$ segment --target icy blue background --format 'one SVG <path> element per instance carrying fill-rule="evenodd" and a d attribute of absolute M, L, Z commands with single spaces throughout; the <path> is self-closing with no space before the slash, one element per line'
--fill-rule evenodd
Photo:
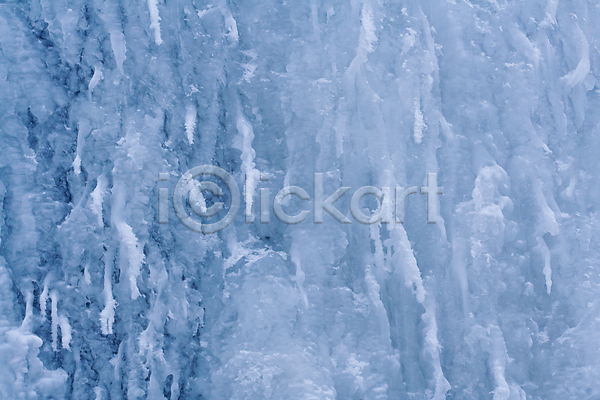
<path fill-rule="evenodd" d="M 600 112 L 599 67 L 600 4 L 591 0 L 430 0 L 426 1 L 348 0 L 226 1 L 178 0 L 32 0 L 0 3 L 0 399 L 438 399 L 600 399 Z M 438 224 L 426 224 L 425 195 L 412 195 L 408 200 L 405 225 L 341 225 L 326 215 L 323 225 L 303 224 L 245 224 L 243 211 L 229 228 L 208 237 L 187 230 L 170 210 L 170 224 L 157 223 L 158 187 L 172 188 L 183 171 L 201 164 L 221 165 L 243 186 L 245 173 L 269 172 L 271 195 L 285 185 L 302 185 L 312 196 L 312 173 L 324 172 L 326 196 L 340 186 L 424 186 L 426 172 L 436 172 L 444 189 Z M 167 183 L 157 182 L 159 172 L 172 173 Z M 347 197 L 338 207 L 347 210 Z"/>

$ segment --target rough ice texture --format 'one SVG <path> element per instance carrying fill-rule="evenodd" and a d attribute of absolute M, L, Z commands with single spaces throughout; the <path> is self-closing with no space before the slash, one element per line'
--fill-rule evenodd
<path fill-rule="evenodd" d="M 251 1 L 153 0 L 36 0 L 0 2 L 0 399 L 467 399 L 600 399 L 600 105 L 599 68 L 600 10 L 596 0 Z M 247 223 L 243 211 L 219 234 L 203 235 L 184 228 L 170 207 L 169 224 L 158 224 L 158 187 L 173 189 L 178 178 L 192 166 L 215 164 L 230 172 L 241 187 L 248 181 L 243 210 L 258 216 L 260 189 L 297 185 L 312 193 L 312 173 L 324 172 L 326 197 L 341 186 L 422 187 L 427 173 L 436 172 L 444 190 L 437 224 L 427 224 L 426 197 L 414 193 L 407 198 L 404 225 L 342 225 L 326 214 L 324 224 L 282 225 L 271 215 L 271 224 Z M 288 210 L 302 203 L 294 198 L 283 206 Z M 347 196 L 335 206 L 348 210 Z M 158 173 L 168 173 L 169 180 L 158 182 Z M 269 182 L 260 181 L 260 173 L 269 173 Z"/>

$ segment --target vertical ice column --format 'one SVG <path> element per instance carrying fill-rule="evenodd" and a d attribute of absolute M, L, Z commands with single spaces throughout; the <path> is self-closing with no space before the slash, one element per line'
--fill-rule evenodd
<path fill-rule="evenodd" d="M 236 120 L 236 126 L 240 136 L 237 137 L 234 145 L 237 149 L 241 150 L 242 170 L 245 175 L 245 186 L 244 190 L 245 210 L 246 222 L 253 222 L 253 201 L 259 175 L 259 171 L 255 167 L 254 160 L 256 153 L 252 146 L 252 142 L 254 138 L 254 132 L 251 125 L 242 114 L 241 108 L 238 104 L 238 116 Z"/>
<path fill-rule="evenodd" d="M 58 293 L 56 290 L 52 290 L 50 294 L 51 304 L 51 327 L 52 347 L 55 352 L 58 351 L 58 329 L 60 326 L 61 332 L 61 347 L 68 350 L 70 349 L 71 333 L 71 327 L 66 316 L 58 314 Z"/>
<path fill-rule="evenodd" d="M 188 142 L 191 146 L 194 142 L 194 134 L 196 126 L 197 112 L 196 108 L 192 103 L 186 106 L 185 130 L 187 137 Z"/>
<path fill-rule="evenodd" d="M 151 24 L 150 27 L 154 32 L 154 40 L 157 45 L 162 44 L 161 32 L 160 23 L 160 19 L 158 7 L 158 0 L 147 0 L 148 7 L 150 15 Z"/>
<path fill-rule="evenodd" d="M 553 236 L 559 235 L 559 227 L 555 213 L 550 208 L 542 189 L 542 183 L 537 177 L 534 181 L 533 187 L 535 192 L 534 195 L 540 209 L 540 220 L 536 232 L 536 240 L 539 245 L 535 247 L 540 253 L 543 259 L 544 266 L 543 271 L 545 278 L 547 293 L 551 294 L 552 281 L 551 254 L 543 236 L 547 233 L 549 233 Z"/>
<path fill-rule="evenodd" d="M 104 300 L 104 308 L 100 314 L 100 319 L 101 331 L 103 335 L 108 335 L 113 333 L 113 329 L 115 310 L 117 303 L 113 297 L 112 290 L 113 251 L 109 249 L 104 255 L 104 288 L 102 293 Z"/>
<path fill-rule="evenodd" d="M 104 226 L 103 217 L 103 199 L 105 195 L 108 184 L 107 177 L 102 173 L 97 179 L 97 183 L 95 188 L 90 195 L 91 199 L 90 207 L 92 211 L 97 217 L 98 228 L 102 228 Z"/>
<path fill-rule="evenodd" d="M 109 1 L 105 1 L 102 7 L 102 11 L 100 14 L 101 19 L 105 22 L 106 29 L 109 33 L 111 46 L 119 72 L 124 73 L 123 68 L 123 64 L 126 58 L 126 47 L 125 36 L 121 24 L 121 19 L 115 2 Z"/>

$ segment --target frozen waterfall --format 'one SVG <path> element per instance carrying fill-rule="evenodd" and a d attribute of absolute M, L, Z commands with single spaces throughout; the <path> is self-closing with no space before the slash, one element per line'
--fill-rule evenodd
<path fill-rule="evenodd" d="M 213 0 L 0 0 L 0 399 L 337 400 L 592 400 L 600 399 L 600 6 L 597 0 Z"/>

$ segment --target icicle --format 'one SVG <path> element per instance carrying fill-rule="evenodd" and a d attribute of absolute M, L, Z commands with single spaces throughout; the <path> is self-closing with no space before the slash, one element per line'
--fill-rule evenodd
<path fill-rule="evenodd" d="M 44 280 L 44 286 L 41 294 L 40 295 L 39 301 L 40 305 L 40 313 L 42 318 L 45 319 L 46 317 L 46 302 L 48 298 L 49 291 L 48 286 L 50 278 L 49 274 Z"/>
<path fill-rule="evenodd" d="M 75 175 L 78 176 L 81 172 L 81 150 L 83 137 L 80 130 L 79 130 L 78 135 L 76 152 L 76 156 L 72 164 L 74 171 Z"/>
<path fill-rule="evenodd" d="M 378 223 L 370 225 L 370 235 L 375 247 L 374 258 L 378 282 L 382 283 L 381 279 L 385 272 L 392 272 L 386 262 L 384 253 L 383 249 L 383 245 L 380 232 L 381 227 L 381 223 Z M 383 207 L 383 203 L 381 206 Z"/>
<path fill-rule="evenodd" d="M 62 315 L 58 317 L 58 325 L 59 325 L 61 329 L 61 333 L 62 347 L 65 349 L 70 350 L 70 342 L 72 338 L 72 333 L 71 335 L 72 330 L 67 317 L 63 315 Z"/>
<path fill-rule="evenodd" d="M 195 106 L 190 104 L 186 108 L 186 112 L 185 129 L 189 145 L 192 145 L 194 141 L 194 135 L 196 124 L 197 111 Z"/>
<path fill-rule="evenodd" d="M 91 276 L 89 272 L 89 263 L 86 263 L 85 267 L 84 268 L 84 274 L 83 272 L 84 277 L 84 281 L 87 285 L 91 285 Z"/>
<path fill-rule="evenodd" d="M 55 352 L 58 351 L 58 319 L 57 310 L 58 294 L 54 289 L 50 294 L 51 304 L 51 332 L 52 348 Z"/>
<path fill-rule="evenodd" d="M 112 329 L 114 321 L 115 310 L 117 303 L 113 297 L 112 290 L 112 265 L 113 261 L 112 252 L 108 251 L 105 255 L 104 260 L 104 288 L 102 294 L 103 294 L 105 307 L 100 314 L 101 331 L 103 335 L 108 335 L 113 333 L 113 329 Z"/>
<path fill-rule="evenodd" d="M 303 302 L 305 309 L 308 309 L 308 300 L 303 286 L 305 279 L 305 274 L 303 270 L 302 270 L 300 258 L 297 249 L 294 247 L 291 252 L 291 261 L 295 264 L 296 268 L 296 273 L 295 278 L 301 298 Z"/>
<path fill-rule="evenodd" d="M 58 292 L 54 290 L 50 292 L 51 306 L 51 329 L 52 347 L 54 351 L 58 351 L 58 327 L 62 328 L 61 329 L 61 335 L 62 347 L 70 351 L 71 331 L 71 327 L 66 316 L 63 315 L 59 316 L 58 313 Z"/>
<path fill-rule="evenodd" d="M 126 58 L 126 48 L 125 37 L 122 31 L 121 21 L 116 8 L 116 5 L 106 1 L 100 15 L 100 16 L 105 23 L 110 36 L 111 48 L 113 52 L 118 70 L 123 74 L 123 64 Z"/>
<path fill-rule="evenodd" d="M 438 331 L 435 313 L 435 304 L 432 298 L 426 298 L 426 294 L 420 272 L 409 241 L 406 232 L 402 226 L 395 226 L 390 233 L 390 238 L 388 243 L 393 243 L 395 247 L 395 254 L 393 258 L 396 265 L 402 265 L 406 286 L 415 289 L 416 300 L 425 307 L 425 313 L 421 316 L 425 324 L 424 330 L 425 340 L 425 352 L 431 356 L 431 362 L 434 372 L 433 380 L 434 378 L 435 392 L 432 400 L 445 400 L 446 392 L 452 388 L 444 375 L 441 366 L 440 356 L 441 348 L 437 337 Z"/>
<path fill-rule="evenodd" d="M 451 265 L 460 287 L 462 300 L 463 316 L 467 317 L 469 313 L 469 297 L 467 264 L 468 244 L 464 238 L 455 237 L 452 241 L 452 258 Z"/>
<path fill-rule="evenodd" d="M 542 185 L 541 181 L 538 178 L 534 184 L 534 188 L 537 202 L 541 210 L 543 220 L 541 224 L 540 229 L 544 231 L 543 233 L 549 233 L 553 236 L 556 236 L 559 232 L 559 226 L 556 218 L 556 214 L 551 210 L 546 199 L 545 195 L 543 194 Z"/>
<path fill-rule="evenodd" d="M 121 383 L 122 376 L 121 372 L 124 348 L 127 342 L 124 339 L 119 345 L 117 353 L 114 357 L 109 360 L 110 364 L 113 365 L 114 371 L 114 378 L 117 383 Z"/>
<path fill-rule="evenodd" d="M 406 232 L 402 226 L 396 225 L 390 233 L 390 242 L 395 248 L 394 262 L 396 266 L 401 266 L 406 286 L 415 290 L 415 293 L 418 303 L 424 303 L 426 293 L 424 288 L 420 272 L 409 241 Z"/>
<path fill-rule="evenodd" d="M 545 282 L 548 295 L 551 293 L 552 281 L 551 255 L 546 243 L 542 236 L 539 236 L 536 238 L 538 245 L 536 248 L 541 253 L 544 262 L 543 273 L 545 277 Z"/>
<path fill-rule="evenodd" d="M 390 343 L 390 330 L 389 321 L 387 317 L 387 312 L 381 300 L 380 291 L 380 286 L 372 272 L 370 266 L 367 266 L 365 273 L 365 281 L 369 295 L 369 297 L 374 307 L 376 318 L 379 324 L 380 334 L 385 341 Z"/>
<path fill-rule="evenodd" d="M 99 65 L 94 67 L 94 73 L 88 85 L 88 100 L 91 101 L 92 99 L 92 93 L 94 89 L 98 84 L 104 77 L 102 72 L 101 65 L 100 67 Z"/>
<path fill-rule="evenodd" d="M 413 127 L 414 135 L 414 139 L 415 143 L 420 144 L 422 141 L 423 136 L 423 132 L 427 127 L 424 121 L 424 117 L 421 111 L 420 106 L 420 102 L 417 98 L 414 103 L 414 129 Z"/>
<path fill-rule="evenodd" d="M 140 273 L 144 257 L 143 252 L 131 227 L 126 222 L 117 222 L 117 229 L 121 237 L 121 242 L 126 251 L 128 260 L 128 276 L 130 284 L 131 294 L 131 299 L 137 299 L 140 294 L 137 284 L 137 278 Z"/>
<path fill-rule="evenodd" d="M 33 294 L 31 291 L 27 291 L 26 294 L 26 305 L 25 316 L 21 326 L 21 330 L 24 331 L 31 331 L 33 323 Z"/>
<path fill-rule="evenodd" d="M 76 155 L 75 159 L 72 164 L 74 171 L 75 175 L 79 175 L 81 172 L 81 164 L 83 148 L 85 143 L 85 137 L 89 132 L 91 130 L 89 125 L 89 121 L 85 119 L 81 119 L 78 125 L 78 135 L 77 140 Z"/>
<path fill-rule="evenodd" d="M 376 29 L 373 16 L 373 11 L 368 5 L 364 4 L 361 13 L 361 27 L 359 39 L 359 48 L 356 53 L 361 52 L 366 58 L 366 54 L 374 51 L 374 47 L 378 40 L 376 34 Z"/>
<path fill-rule="evenodd" d="M 138 377 L 139 375 L 135 373 L 130 373 L 123 376 L 127 378 L 127 398 L 134 400 L 139 398 L 144 397 L 145 391 L 140 387 L 140 383 Z M 141 366 L 141 368 L 145 369 L 145 366 L 138 364 L 140 363 L 135 362 L 135 357 L 134 353 L 135 345 L 135 339 L 133 335 L 130 335 L 126 341 L 124 341 L 126 344 L 126 351 L 125 360 L 127 360 L 126 366 L 129 371 L 132 371 L 135 367 L 139 368 Z M 148 372 L 146 368 L 146 375 Z"/>
<path fill-rule="evenodd" d="M 581 28 L 576 23 L 575 27 L 576 35 L 578 36 L 580 43 L 579 49 L 581 53 L 581 58 L 576 68 L 560 79 L 565 82 L 566 89 L 569 91 L 578 84 L 584 81 L 590 72 L 591 65 L 590 62 L 590 53 L 589 44 Z"/>
<path fill-rule="evenodd" d="M 311 6 L 311 21 L 313 29 L 313 33 L 315 37 L 318 42 L 320 39 L 320 31 L 319 24 L 318 11 L 319 5 L 317 1 L 315 0 L 311 0 L 310 4 Z"/>
<path fill-rule="evenodd" d="M 510 396 L 510 388 L 506 380 L 505 375 L 506 364 L 508 357 L 507 351 L 504 339 L 500 328 L 496 326 L 492 326 L 490 329 L 491 342 L 490 357 L 490 368 L 494 377 L 496 387 L 493 393 L 493 400 L 508 400 Z"/>
<path fill-rule="evenodd" d="M 348 118 L 345 112 L 338 114 L 336 123 L 333 128 L 335 132 L 336 153 L 336 157 L 339 158 L 343 153 L 343 147 L 344 135 L 346 128 L 345 128 L 348 122 Z"/>
<path fill-rule="evenodd" d="M 451 388 L 451 386 L 445 377 L 441 365 L 440 357 L 441 347 L 437 337 L 438 329 L 435 314 L 436 309 L 435 304 L 431 297 L 429 296 L 425 303 L 426 312 L 421 317 L 425 325 L 425 352 L 431 357 L 431 361 L 433 368 L 433 378 L 435 386 L 435 391 L 432 400 L 443 400 L 446 398 L 446 394 Z"/>
<path fill-rule="evenodd" d="M 151 23 L 150 28 L 154 30 L 154 40 L 157 45 L 159 45 L 162 43 L 160 25 L 160 19 L 158 7 L 157 0 L 148 0 L 148 5 L 150 16 Z"/>
<path fill-rule="evenodd" d="M 374 51 L 375 46 L 377 42 L 376 29 L 373 17 L 373 11 L 368 4 L 363 4 L 361 11 L 361 24 L 358 45 L 356 49 L 356 55 L 347 70 L 347 84 L 351 84 L 354 85 L 354 79 L 361 66 L 367 61 L 368 54 Z M 349 92 L 351 93 L 355 93 L 354 89 Z"/>
<path fill-rule="evenodd" d="M 357 74 L 366 61 L 369 53 L 373 52 L 378 41 L 376 34 L 376 29 L 373 10 L 369 4 L 365 3 L 362 7 L 360 15 L 361 23 L 358 44 L 356 48 L 356 55 L 345 72 L 343 81 L 347 95 L 351 99 L 356 96 L 356 78 Z M 334 130 L 336 135 L 336 156 L 339 158 L 343 152 L 343 145 L 345 133 L 352 112 L 348 109 L 355 107 L 350 102 L 342 105 L 338 111 L 337 121 L 334 126 Z"/>
<path fill-rule="evenodd" d="M 91 196 L 92 201 L 90 207 L 93 213 L 97 216 L 98 220 L 98 225 L 101 229 L 104 225 L 103 220 L 103 200 L 108 183 L 107 178 L 102 173 L 97 179 L 96 188 L 92 191 Z"/>
<path fill-rule="evenodd" d="M 559 226 L 556 218 L 556 214 L 551 210 L 542 189 L 542 183 L 538 178 L 534 183 L 535 196 L 538 204 L 541 210 L 541 220 L 537 230 L 537 235 L 536 240 L 538 244 L 535 249 L 541 252 L 544 262 L 543 273 L 545 277 L 545 281 L 548 295 L 551 293 L 552 281 L 551 254 L 543 237 L 547 232 L 554 236 L 558 235 L 559 231 Z"/>
<path fill-rule="evenodd" d="M 252 126 L 248 123 L 241 113 L 241 110 L 238 116 L 236 125 L 241 137 L 238 137 L 234 146 L 236 148 L 242 151 L 241 157 L 242 161 L 242 165 L 241 168 L 245 175 L 245 188 L 244 192 L 245 200 L 245 213 L 247 220 L 252 217 L 252 211 L 254 194 L 257 184 L 259 171 L 254 168 L 255 166 L 254 159 L 256 154 L 252 146 L 252 142 L 254 138 L 254 134 Z"/>

